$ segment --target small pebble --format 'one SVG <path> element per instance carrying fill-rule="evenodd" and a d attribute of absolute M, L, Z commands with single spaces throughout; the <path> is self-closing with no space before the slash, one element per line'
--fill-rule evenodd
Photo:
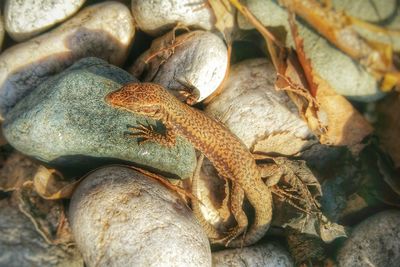
<path fill-rule="evenodd" d="M 212 253 L 213 263 L 213 267 L 245 267 L 249 266 L 254 267 L 290 267 L 295 266 L 293 261 L 289 253 L 280 246 L 273 243 L 268 244 L 261 244 L 244 248 L 230 249 L 220 251 Z"/>
<path fill-rule="evenodd" d="M 83 255 L 85 262 L 88 266 L 197 266 L 202 267 L 211 266 L 211 254 L 209 242 L 204 232 L 191 211 L 177 194 L 166 188 L 158 182 L 130 168 L 119 166 L 109 166 L 97 170 L 84 179 L 72 196 L 69 211 L 69 217 L 75 240 Z"/>
<path fill-rule="evenodd" d="M 195 167 L 196 158 L 193 147 L 186 141 L 178 137 L 176 146 L 169 148 L 153 142 L 138 145 L 138 139 L 127 136 L 128 126 L 135 126 L 139 123 L 155 125 L 155 121 L 137 116 L 129 112 L 111 107 L 104 100 L 105 95 L 136 79 L 123 70 L 97 58 L 86 58 L 76 63 L 68 69 L 44 82 L 30 94 L 19 102 L 10 112 L 3 124 L 3 132 L 5 137 L 12 146 L 23 153 L 49 163 L 56 167 L 64 168 L 68 171 L 76 171 L 76 175 L 82 174 L 96 166 L 103 165 L 108 162 L 115 162 L 116 159 L 135 162 L 141 165 L 149 166 L 160 171 L 176 175 L 183 178 L 190 177 Z"/>
<path fill-rule="evenodd" d="M 46 0 L 24 1 L 6 0 L 4 11 L 5 27 L 9 35 L 16 41 L 21 41 L 26 40 L 44 31 L 59 22 L 63 21 L 78 11 L 85 1 L 86 0 L 68 0 L 70 1 L 54 0 L 50 1 Z"/>
<path fill-rule="evenodd" d="M 173 28 L 177 24 L 210 30 L 214 28 L 215 19 L 214 14 L 210 7 L 206 3 L 206 2 L 194 0 L 173 0 L 169 1 L 159 0 L 147 1 L 149 0 L 132 0 L 131 9 L 136 23 L 141 30 L 151 35 L 160 35 L 168 30 Z"/>
<path fill-rule="evenodd" d="M 400 230 L 399 226 L 400 218 L 400 211 L 396 210 L 387 210 L 374 215 L 368 218 L 355 227 L 350 237 L 345 242 L 339 250 L 337 257 L 338 266 L 361 266 L 398 266 L 400 262 Z"/>
<path fill-rule="evenodd" d="M 50 76 L 60 72 L 81 58 L 92 56 L 102 58 L 115 65 L 121 65 L 125 61 L 134 33 L 133 19 L 128 8 L 119 2 L 106 2 L 87 7 L 79 12 L 76 16 L 49 32 L 27 41 L 11 47 L 3 52 L 0 56 L 0 120 L 3 120 L 5 115 L 16 103 Z"/>

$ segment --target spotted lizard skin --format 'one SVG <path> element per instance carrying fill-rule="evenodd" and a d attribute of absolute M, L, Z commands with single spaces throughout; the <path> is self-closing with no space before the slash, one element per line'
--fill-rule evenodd
<path fill-rule="evenodd" d="M 150 83 L 131 83 L 106 96 L 105 101 L 114 107 L 121 108 L 134 113 L 143 115 L 160 121 L 166 126 L 168 138 L 157 138 L 157 134 L 149 141 L 155 141 L 169 145 L 174 145 L 174 135 L 184 136 L 197 150 L 202 152 L 212 163 L 221 177 L 227 178 L 238 184 L 255 211 L 255 218 L 245 235 L 240 236 L 233 240 L 229 240 L 229 247 L 235 247 L 251 245 L 263 237 L 269 227 L 272 216 L 272 205 L 271 192 L 261 179 L 261 175 L 253 157 L 244 144 L 221 123 L 202 112 L 182 103 L 161 86 Z"/>

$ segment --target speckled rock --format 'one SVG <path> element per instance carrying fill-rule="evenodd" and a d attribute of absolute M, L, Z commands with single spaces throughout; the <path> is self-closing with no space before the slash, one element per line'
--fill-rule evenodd
<path fill-rule="evenodd" d="M 232 132 L 238 136 L 251 151 L 256 152 L 274 152 L 285 155 L 293 155 L 304 149 L 312 138 L 312 134 L 307 125 L 301 118 L 295 105 L 284 92 L 275 90 L 274 85 L 276 77 L 276 72 L 272 64 L 267 59 L 249 59 L 232 66 L 224 89 L 221 94 L 214 98 L 205 109 L 206 112 L 220 119 Z M 286 145 L 289 142 L 291 146 Z"/>
<path fill-rule="evenodd" d="M 4 9 L 5 25 L 8 34 L 16 41 L 23 41 L 44 31 L 57 23 L 66 19 L 75 13 L 81 7 L 85 0 L 71 0 L 67 1 L 57 0 L 22 1 L 6 0 Z"/>
<path fill-rule="evenodd" d="M 400 218 L 400 211 L 396 210 L 389 210 L 381 212 L 370 217 L 355 227 L 351 235 L 339 250 L 337 260 L 339 266 L 361 266 L 398 266 L 400 259 L 400 230 L 399 226 Z"/>
<path fill-rule="evenodd" d="M 155 124 L 155 122 L 142 117 L 137 117 L 126 111 L 114 109 L 105 103 L 104 98 L 106 94 L 119 88 L 123 84 L 135 80 L 130 74 L 97 58 L 87 58 L 78 62 L 65 71 L 45 81 L 34 91 L 22 100 L 11 110 L 3 124 L 3 132 L 5 137 L 11 145 L 25 154 L 33 156 L 41 160 L 52 163 L 56 166 L 74 166 L 74 170 L 81 166 L 86 167 L 88 162 L 104 160 L 105 157 L 130 161 L 182 177 L 190 177 L 195 165 L 195 153 L 191 145 L 179 138 L 177 145 L 171 148 L 167 148 L 155 143 L 146 143 L 139 146 L 136 139 L 125 136 L 128 125 L 134 126 L 138 123 Z M 92 156 L 92 160 L 87 159 Z"/>
<path fill-rule="evenodd" d="M 15 267 L 23 267 L 40 266 L 47 267 L 60 266 L 83 267 L 84 263 L 82 257 L 77 249 L 73 246 L 67 247 L 52 245 L 48 244 L 36 230 L 34 224 L 23 213 L 19 211 L 17 206 L 8 199 L 2 199 L 0 202 L 0 266 Z"/>
<path fill-rule="evenodd" d="M 336 92 L 353 100 L 369 102 L 377 100 L 385 95 L 379 90 L 378 84 L 373 76 L 351 58 L 334 47 L 324 38 L 319 35 L 303 22 L 297 22 L 300 36 L 304 39 L 304 49 L 310 59 L 314 71 L 327 81 Z M 293 40 L 290 34 L 290 28 L 288 22 L 288 14 L 285 9 L 279 6 L 276 1 L 248 0 L 246 2 L 249 9 L 265 26 L 274 27 L 283 27 L 281 32 L 286 38 L 286 45 L 293 46 Z M 239 27 L 243 29 L 250 29 L 253 27 L 239 14 L 238 21 Z M 284 33 L 289 33 L 289 37 Z"/>
<path fill-rule="evenodd" d="M 20 44 L 12 46 L 0 55 L 0 120 L 2 120 L 11 107 L 33 89 L 50 76 L 63 70 L 81 58 L 92 56 L 104 59 L 115 65 L 119 65 L 124 62 L 134 34 L 133 21 L 129 10 L 125 5 L 115 2 L 105 2 L 85 8 L 74 17 L 53 30 L 47 33 Z"/>
<path fill-rule="evenodd" d="M 74 193 L 71 200 L 69 211 L 69 217 L 72 229 L 76 242 L 82 253 L 86 264 L 90 266 L 194 266 L 204 267 L 211 266 L 211 254 L 209 242 L 203 230 L 191 211 L 177 194 L 163 186 L 158 182 L 131 169 L 119 166 L 109 166 L 95 171 L 83 180 Z"/>
<path fill-rule="evenodd" d="M 222 39 L 213 33 L 204 31 L 196 31 L 184 34 L 176 38 L 175 43 L 183 43 L 173 49 L 174 51 L 159 68 L 155 66 L 158 69 L 151 69 L 153 65 L 150 63 L 145 80 L 151 82 L 160 84 L 171 91 L 178 99 L 183 97 L 179 92 L 186 91 L 197 97 L 197 101 L 201 101 L 214 92 L 219 86 L 223 80 L 228 66 L 228 56 L 227 49 Z M 131 70 L 134 75 L 136 73 L 136 69 L 140 69 L 144 62 L 150 56 L 155 52 L 150 50 L 142 55 L 135 63 Z M 160 38 L 164 37 L 168 38 L 168 34 Z M 161 41 L 157 40 L 158 44 Z"/>
<path fill-rule="evenodd" d="M 255 267 L 288 267 L 295 266 L 290 254 L 281 247 L 275 244 L 271 243 L 272 244 L 261 244 L 253 246 L 243 248 L 223 250 L 212 254 L 214 267 L 244 267 L 248 266 Z"/>
<path fill-rule="evenodd" d="M 174 0 L 170 1 L 158 0 L 151 1 L 145 0 L 132 0 L 131 9 L 137 25 L 142 31 L 152 35 L 159 35 L 168 30 L 173 28 L 177 23 L 188 26 L 192 26 L 196 28 L 201 28 L 207 30 L 213 29 L 215 21 L 214 14 L 210 7 L 205 4 L 204 2 L 195 0 Z"/>

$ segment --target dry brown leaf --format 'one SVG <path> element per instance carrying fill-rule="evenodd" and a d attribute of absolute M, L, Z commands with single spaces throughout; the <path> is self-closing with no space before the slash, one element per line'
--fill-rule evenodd
<path fill-rule="evenodd" d="M 338 94 L 328 85 L 326 81 L 315 75 L 315 79 L 319 85 L 316 98 L 322 110 L 326 111 L 328 122 L 327 132 L 320 138 L 321 143 L 330 145 L 353 146 L 358 144 L 367 136 L 373 132 L 373 128 L 359 112 L 348 102 L 346 98 Z"/>
<path fill-rule="evenodd" d="M 52 200 L 60 199 L 65 198 L 70 198 L 74 190 L 79 183 L 84 177 L 76 181 L 68 181 L 64 180 L 63 175 L 57 171 L 53 169 L 49 169 L 43 166 L 39 166 L 34 176 L 33 180 L 33 184 L 36 191 L 42 198 Z"/>
<path fill-rule="evenodd" d="M 273 134 L 269 135 L 261 140 L 258 140 L 252 148 L 251 151 L 256 154 L 260 154 L 265 153 L 266 150 L 270 154 L 276 154 L 284 156 L 291 156 L 296 154 L 308 148 L 317 142 L 315 139 L 302 139 L 289 132 L 280 132 L 282 133 Z M 286 145 L 290 142 L 290 146 Z"/>
<path fill-rule="evenodd" d="M 323 36 L 342 51 L 354 59 L 358 61 L 370 71 L 375 76 L 377 80 L 382 80 L 381 88 L 386 91 L 392 88 L 397 84 L 400 84 L 400 73 L 394 68 L 393 62 L 392 45 L 367 41 L 352 28 L 353 21 L 348 17 L 342 13 L 335 12 L 334 10 L 323 7 L 321 3 L 315 0 L 280 0 L 281 4 L 286 7 L 289 11 L 294 12 L 305 20 Z"/>
<path fill-rule="evenodd" d="M 358 111 L 354 109 L 352 105 L 342 96 L 336 93 L 327 82 L 314 72 L 310 61 L 304 51 L 302 36 L 299 36 L 293 16 L 289 16 L 292 34 L 295 42 L 297 54 L 299 61 L 303 68 L 305 76 L 314 94 L 320 110 L 321 110 L 326 114 L 327 124 L 326 130 L 320 136 L 320 141 L 322 144 L 350 146 L 357 145 L 368 135 L 372 133 L 373 129 L 372 127 Z"/>

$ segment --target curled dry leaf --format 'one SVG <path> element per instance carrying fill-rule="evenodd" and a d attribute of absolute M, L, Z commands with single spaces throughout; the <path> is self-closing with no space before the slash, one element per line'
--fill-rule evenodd
<path fill-rule="evenodd" d="M 373 129 L 372 127 L 363 117 L 343 96 L 341 96 L 334 91 L 327 82 L 314 72 L 310 61 L 304 51 L 302 38 L 298 33 L 296 24 L 293 17 L 290 17 L 290 22 L 292 34 L 294 38 L 298 58 L 304 72 L 304 74 L 310 88 L 311 93 L 315 96 L 315 100 L 318 104 L 318 110 L 322 111 L 326 114 L 327 124 L 326 130 L 320 136 L 321 143 L 332 145 L 342 145 L 353 146 L 358 144 L 368 135 L 372 133 Z"/>
<path fill-rule="evenodd" d="M 70 198 L 75 188 L 81 180 L 82 178 L 76 181 L 70 181 L 64 180 L 63 175 L 55 169 L 49 169 L 43 166 L 39 166 L 34 176 L 33 180 L 33 184 L 36 191 L 42 198 L 51 200 L 65 198 Z"/>
<path fill-rule="evenodd" d="M 266 28 L 258 22 L 245 7 L 241 6 L 237 9 L 261 32 L 267 43 L 272 60 L 278 73 L 278 77 L 276 83 L 276 89 L 286 91 L 292 100 L 297 106 L 304 119 L 323 144 L 354 146 L 358 144 L 374 130 L 371 126 L 352 106 L 345 98 L 335 93 L 328 83 L 313 71 L 312 65 L 304 51 L 303 46 L 303 42 L 297 31 L 296 23 L 292 20 L 290 24 L 292 33 L 295 43 L 297 56 L 281 47 L 276 46 L 272 40 L 267 34 L 263 34 Z"/>
<path fill-rule="evenodd" d="M 323 7 L 321 3 L 315 0 L 280 0 L 280 3 L 286 7 L 291 11 L 294 12 L 304 19 L 322 35 L 337 47 L 354 59 L 357 60 L 374 74 L 379 81 L 383 77 L 382 89 L 386 91 L 394 87 L 395 85 L 400 83 L 400 73 L 394 68 L 393 64 L 392 47 L 388 44 L 373 42 L 365 40 L 359 33 L 352 28 L 353 21 L 342 13 L 335 12 L 334 10 Z"/>

